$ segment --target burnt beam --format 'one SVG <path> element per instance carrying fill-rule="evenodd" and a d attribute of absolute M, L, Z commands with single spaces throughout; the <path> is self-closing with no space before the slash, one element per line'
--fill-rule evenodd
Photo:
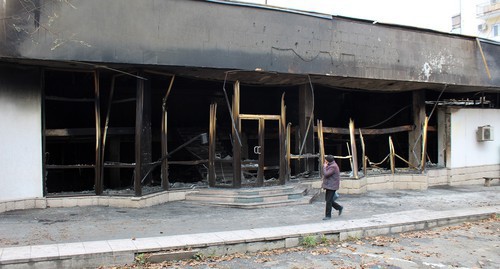
<path fill-rule="evenodd" d="M 208 180 L 210 188 L 211 187 L 215 187 L 216 179 L 215 165 L 216 151 L 216 119 L 217 103 L 212 103 L 210 106 L 210 110 L 209 133 L 209 159 L 208 163 L 209 169 Z"/>
<path fill-rule="evenodd" d="M 135 156 L 136 164 L 134 174 L 134 188 L 135 196 L 142 196 L 142 182 L 143 176 L 149 171 L 149 165 L 152 161 L 152 147 L 151 143 L 152 139 L 151 130 L 151 108 L 150 104 L 151 94 L 151 90 L 149 80 L 137 79 L 136 93 L 137 97 L 136 106 L 135 140 Z M 140 73 L 139 76 L 144 77 L 144 73 Z"/>
<path fill-rule="evenodd" d="M 241 188 L 242 179 L 241 176 L 241 140 L 239 139 L 241 135 L 240 132 L 241 128 L 240 111 L 240 86 L 239 81 L 236 81 L 234 87 L 234 91 L 232 112 L 233 128 L 232 127 L 233 147 L 233 188 Z"/>
<path fill-rule="evenodd" d="M 171 78 L 170 83 L 164 97 L 162 101 L 162 110 L 161 133 L 161 149 L 162 159 L 166 159 L 161 163 L 161 185 L 163 190 L 169 190 L 170 186 L 169 177 L 169 166 L 167 157 L 168 155 L 168 117 L 167 108 L 166 104 L 175 79 L 175 75 L 172 75 Z"/>
<path fill-rule="evenodd" d="M 299 152 L 299 155 L 304 154 L 314 154 L 314 109 L 314 95 L 313 90 L 310 84 L 306 84 L 299 87 L 299 128 L 298 137 L 296 137 L 296 141 L 299 141 L 297 152 Z M 309 171 L 314 170 L 314 159 L 308 159 L 299 163 L 299 168 L 298 166 L 300 172 Z"/>
<path fill-rule="evenodd" d="M 409 135 L 408 139 L 409 145 L 409 163 L 415 167 L 418 167 L 420 159 L 422 152 L 422 135 L 423 125 L 426 116 L 425 111 L 425 91 L 421 90 L 422 91 L 414 91 L 412 99 L 412 109 L 413 123 L 416 128 L 409 131 Z"/>
<path fill-rule="evenodd" d="M 362 130 L 363 135 L 374 135 L 389 134 L 401 132 L 406 132 L 410 131 L 414 129 L 414 125 L 403 125 L 405 126 L 400 126 L 388 128 L 378 129 L 368 129 L 358 128 L 355 132 L 356 135 L 359 135 L 360 131 L 358 130 Z M 323 132 L 325 133 L 334 134 L 349 135 L 350 133 L 349 128 L 324 127 L 323 128 Z M 315 129 L 317 128 L 316 126 Z"/>
<path fill-rule="evenodd" d="M 101 128 L 101 122 L 100 117 L 101 119 L 100 104 L 100 94 L 99 83 L 100 81 L 99 76 L 99 72 L 95 70 L 94 75 L 94 79 L 95 101 L 95 134 L 96 144 L 95 153 L 96 157 L 95 162 L 95 191 L 96 195 L 101 195 L 103 191 L 103 184 L 101 171 L 102 163 L 102 154 L 101 150 L 102 145 Z"/>

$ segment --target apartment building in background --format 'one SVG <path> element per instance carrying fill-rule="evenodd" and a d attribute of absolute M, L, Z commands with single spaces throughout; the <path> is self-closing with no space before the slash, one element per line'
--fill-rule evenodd
<path fill-rule="evenodd" d="M 460 13 L 452 17 L 452 32 L 467 35 L 477 36 L 483 38 L 500 41 L 500 0 L 460 0 Z"/>

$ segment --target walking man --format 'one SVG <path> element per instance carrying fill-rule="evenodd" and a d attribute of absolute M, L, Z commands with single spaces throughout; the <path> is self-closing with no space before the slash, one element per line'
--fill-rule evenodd
<path fill-rule="evenodd" d="M 326 190 L 325 197 L 326 206 L 325 209 L 325 216 L 322 220 L 327 220 L 331 219 L 332 207 L 338 210 L 338 215 L 340 216 L 344 207 L 335 202 L 336 192 L 339 188 L 340 182 L 340 173 L 339 168 L 335 161 L 334 157 L 332 155 L 328 155 L 325 157 L 325 161 L 323 165 L 323 177 L 322 188 Z"/>

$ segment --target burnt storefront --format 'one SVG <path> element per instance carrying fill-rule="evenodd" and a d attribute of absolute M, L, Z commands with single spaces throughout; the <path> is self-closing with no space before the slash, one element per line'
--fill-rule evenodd
<path fill-rule="evenodd" d="M 427 168 L 449 167 L 449 148 L 442 136 L 446 120 L 438 118 L 438 109 L 450 108 L 499 109 L 499 44 L 489 41 L 426 30 L 341 17 L 225 1 L 89 1 L 8 1 L 0 8 L 3 26 L 0 32 L 0 74 L 2 103 L 12 111 L 30 110 L 40 125 L 29 130 L 34 145 L 40 145 L 32 174 L 24 177 L 41 183 L 41 188 L 19 196 L 112 195 L 139 196 L 162 191 L 196 187 L 233 188 L 276 186 L 320 178 L 322 161 L 326 153 L 336 156 L 344 179 L 355 180 L 378 174 L 422 174 Z M 15 143 L 4 146 L 12 155 L 12 163 L 19 164 L 31 150 L 22 148 L 22 139 L 14 134 L 24 132 L 15 128 L 16 113 L 6 113 L 5 138 Z M 5 166 L 9 179 L 33 163 Z"/>

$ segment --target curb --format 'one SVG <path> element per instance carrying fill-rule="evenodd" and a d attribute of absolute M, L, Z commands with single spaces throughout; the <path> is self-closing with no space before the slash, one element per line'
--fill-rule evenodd
<path fill-rule="evenodd" d="M 343 221 L 339 219 L 309 224 L 253 229 L 156 237 L 82 242 L 72 243 L 0 248 L 0 267 L 5 269 L 36 268 L 93 268 L 103 265 L 121 265 L 134 263 L 136 255 L 143 253 L 154 254 L 167 254 L 168 259 L 178 259 L 175 253 L 181 253 L 185 259 L 185 251 L 189 250 L 204 255 L 221 255 L 235 253 L 256 252 L 264 249 L 268 250 L 273 249 L 295 247 L 299 245 L 305 236 L 324 236 L 328 238 L 341 241 L 353 238 L 360 238 L 421 230 L 465 222 L 485 219 L 500 212 L 500 206 L 442 211 L 416 210 L 375 215 L 369 218 Z"/>

